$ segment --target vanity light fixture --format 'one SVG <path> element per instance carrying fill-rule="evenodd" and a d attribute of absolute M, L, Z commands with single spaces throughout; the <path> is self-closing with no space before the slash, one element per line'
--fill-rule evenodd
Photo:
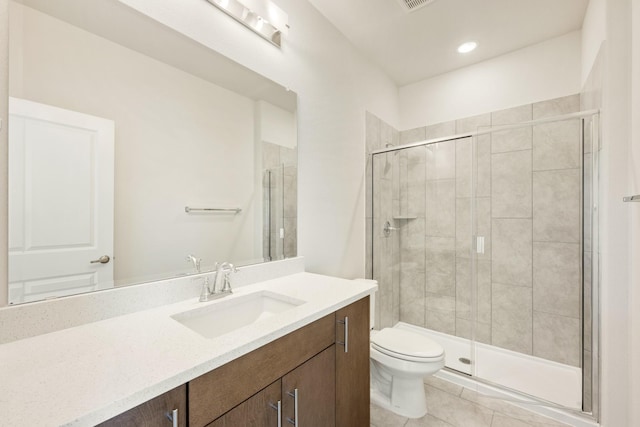
<path fill-rule="evenodd" d="M 288 15 L 270 0 L 206 0 L 211 4 L 230 16 L 273 44 L 280 47 L 281 43 L 282 34 L 287 34 L 289 29 L 288 20 Z"/>
<path fill-rule="evenodd" d="M 457 48 L 458 53 L 462 53 L 463 54 L 468 53 L 476 49 L 478 45 L 478 43 L 474 41 L 470 41 L 462 44 Z"/>

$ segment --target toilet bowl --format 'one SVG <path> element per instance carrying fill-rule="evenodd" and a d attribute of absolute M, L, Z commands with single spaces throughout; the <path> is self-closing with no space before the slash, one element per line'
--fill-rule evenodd
<path fill-rule="evenodd" d="M 371 401 L 381 407 L 408 418 L 420 418 L 427 414 L 426 398 L 423 381 L 426 376 L 432 375 L 444 367 L 444 350 L 439 344 L 428 338 L 414 332 L 393 328 L 386 328 L 379 331 L 372 331 L 370 341 Z"/>
<path fill-rule="evenodd" d="M 385 328 L 379 331 L 374 330 L 375 322 L 375 293 L 370 296 L 370 350 L 371 402 L 383 408 L 408 418 L 420 418 L 427 414 L 426 398 L 423 381 L 425 377 L 432 375 L 444 367 L 445 359 L 444 349 L 441 345 L 427 337 L 414 332 L 396 328 Z"/>

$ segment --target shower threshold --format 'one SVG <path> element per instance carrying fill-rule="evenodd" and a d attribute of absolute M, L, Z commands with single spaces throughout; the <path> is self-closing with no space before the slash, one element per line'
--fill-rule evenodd
<path fill-rule="evenodd" d="M 582 376 L 580 368 L 559 363 L 481 343 L 473 343 L 467 339 L 453 336 L 402 322 L 398 322 L 394 327 L 401 329 L 410 330 L 426 336 L 439 343 L 445 350 L 445 364 L 447 368 L 469 375 L 466 379 L 475 378 L 547 401 L 574 411 L 581 411 L 582 405 Z M 470 360 L 470 364 L 465 363 L 466 359 Z M 449 375 L 455 375 L 452 371 Z"/>

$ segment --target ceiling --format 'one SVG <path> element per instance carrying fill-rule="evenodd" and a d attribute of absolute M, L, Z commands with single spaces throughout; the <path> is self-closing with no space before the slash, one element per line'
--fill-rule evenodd
<path fill-rule="evenodd" d="M 397 0 L 308 0 L 361 51 L 388 74 L 398 85 L 402 86 L 482 61 L 580 29 L 589 0 L 437 0 L 427 6 L 411 12 L 406 12 Z M 462 42 L 473 40 L 479 43 L 477 50 L 465 55 L 459 54 L 456 49 Z"/>

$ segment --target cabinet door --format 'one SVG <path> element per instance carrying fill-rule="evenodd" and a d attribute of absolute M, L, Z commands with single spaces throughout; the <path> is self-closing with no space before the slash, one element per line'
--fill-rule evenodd
<path fill-rule="evenodd" d="M 336 346 L 332 345 L 294 370 L 282 377 L 283 425 L 293 425 L 307 427 L 330 427 L 335 426 L 335 364 Z M 297 411 L 298 423 L 294 424 L 296 417 L 295 408 L 297 402 Z"/>
<path fill-rule="evenodd" d="M 369 341 L 370 323 L 369 310 L 369 298 L 368 296 L 336 312 L 336 341 L 342 343 L 336 347 L 336 426 L 341 427 L 370 426 L 369 414 L 370 408 L 370 360 Z"/>
<path fill-rule="evenodd" d="M 281 380 L 278 380 L 266 388 L 256 394 L 213 422 L 207 425 L 207 427 L 277 427 L 279 414 L 277 409 L 281 396 Z"/>
<path fill-rule="evenodd" d="M 186 384 L 185 384 L 138 406 L 111 419 L 99 425 L 101 427 L 152 427 L 163 426 L 170 427 L 173 423 L 166 415 L 172 416 L 174 410 L 177 410 L 177 425 L 183 427 L 187 425 L 186 420 Z"/>

